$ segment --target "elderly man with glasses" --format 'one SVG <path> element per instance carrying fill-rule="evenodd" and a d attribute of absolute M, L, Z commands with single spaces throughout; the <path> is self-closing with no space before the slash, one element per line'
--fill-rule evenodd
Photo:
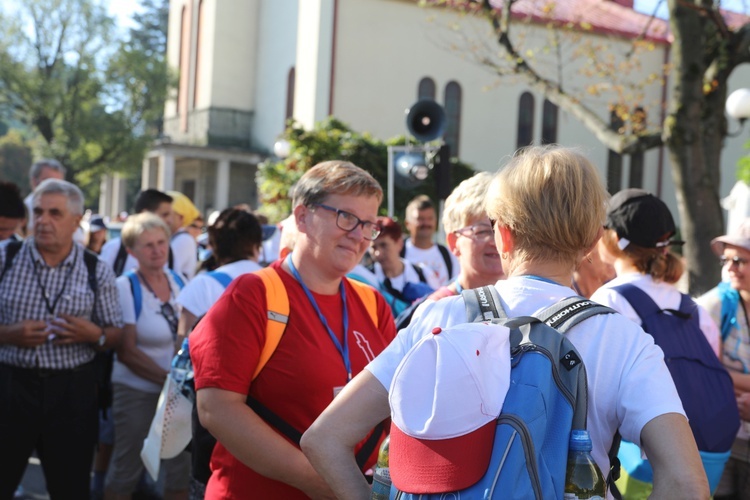
<path fill-rule="evenodd" d="M 360 261 L 370 242 L 378 236 L 377 212 L 382 200 L 382 189 L 372 176 L 349 162 L 329 161 L 317 165 L 304 174 L 293 190 L 293 213 L 298 233 L 293 252 L 269 267 L 288 296 L 290 310 L 283 337 L 256 379 L 252 376 L 261 363 L 261 353 L 265 344 L 270 305 L 266 297 L 265 275 L 247 274 L 235 279 L 190 335 L 190 352 L 194 364 L 198 411 L 202 424 L 218 439 L 210 460 L 212 473 L 207 485 L 206 498 L 333 498 L 327 483 L 317 474 L 284 427 L 301 434 L 333 400 L 342 388 L 386 347 L 395 335 L 395 326 L 387 303 L 369 287 L 370 307 L 355 287 L 365 287 L 344 278 Z M 363 460 L 362 471 L 374 465 L 378 443 L 385 436 L 376 433 Z"/>

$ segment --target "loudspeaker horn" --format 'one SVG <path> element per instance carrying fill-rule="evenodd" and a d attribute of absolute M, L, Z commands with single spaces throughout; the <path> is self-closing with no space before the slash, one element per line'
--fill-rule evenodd
<path fill-rule="evenodd" d="M 415 139 L 421 142 L 428 142 L 438 138 L 443 135 L 446 123 L 444 108 L 432 99 L 420 99 L 407 110 L 406 126 Z"/>

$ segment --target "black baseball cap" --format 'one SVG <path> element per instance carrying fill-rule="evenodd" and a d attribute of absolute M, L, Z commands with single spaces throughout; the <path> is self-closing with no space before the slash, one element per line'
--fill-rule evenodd
<path fill-rule="evenodd" d="M 605 227 L 616 231 L 619 239 L 619 248 L 624 249 L 631 243 L 644 248 L 658 248 L 670 245 L 680 245 L 685 242 L 669 239 L 675 234 L 676 228 L 673 217 L 667 206 L 661 199 L 642 189 L 631 188 L 623 190 L 613 195 L 608 204 L 607 217 Z"/>

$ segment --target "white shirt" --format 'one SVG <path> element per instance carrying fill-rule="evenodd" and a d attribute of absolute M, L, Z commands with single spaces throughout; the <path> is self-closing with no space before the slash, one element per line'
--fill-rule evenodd
<path fill-rule="evenodd" d="M 172 235 L 170 243 L 173 256 L 173 270 L 185 276 L 190 280 L 194 277 L 197 265 L 197 243 L 193 237 L 182 228 Z"/>
<path fill-rule="evenodd" d="M 622 296 L 612 288 L 625 284 L 632 284 L 642 290 L 662 309 L 671 309 L 678 310 L 683 296 L 673 285 L 663 282 L 657 282 L 650 275 L 646 275 L 636 272 L 622 274 L 601 287 L 591 296 L 591 300 L 614 309 L 640 326 L 642 322 L 632 305 Z M 719 356 L 720 334 L 719 329 L 705 308 L 698 305 L 700 327 L 718 358 Z"/>
<path fill-rule="evenodd" d="M 421 283 L 420 277 L 414 268 L 412 263 L 402 258 L 401 261 L 404 265 L 404 272 L 396 277 L 389 278 L 393 289 L 402 292 L 407 283 Z M 424 265 L 414 264 L 420 267 L 424 275 L 426 283 L 429 287 L 435 290 L 441 286 L 436 272 L 432 269 Z M 381 264 L 376 262 L 374 265 L 374 273 L 379 284 L 381 284 L 385 281 L 386 277 L 383 271 Z"/>
<path fill-rule="evenodd" d="M 106 262 L 113 269 L 121 244 L 121 238 L 117 237 L 105 242 L 100 253 L 100 259 Z M 138 262 L 132 255 L 128 254 L 123 268 L 123 274 L 138 267 Z"/>
<path fill-rule="evenodd" d="M 125 324 L 134 324 L 136 328 L 136 346 L 162 369 L 169 371 L 175 352 L 175 338 L 166 319 L 161 313 L 162 302 L 141 282 L 141 290 L 142 301 L 140 315 L 136 321 L 135 304 L 128 276 L 121 276 L 116 279 Z M 149 393 L 160 393 L 162 385 L 151 382 L 135 374 L 115 357 L 112 374 L 112 381 L 139 390 Z M 180 292 L 179 286 L 174 280 L 171 273 L 166 273 L 172 293 L 169 301 L 178 317 L 180 309 L 175 298 Z"/>
<path fill-rule="evenodd" d="M 200 273 L 191 281 L 185 287 L 179 294 L 176 301 L 184 308 L 197 317 L 202 317 L 224 292 L 225 288 L 218 280 L 210 276 L 206 273 Z M 263 268 L 257 263 L 250 260 L 241 260 L 218 267 L 215 271 L 227 274 L 233 279 L 243 274 L 250 273 Z"/>
<path fill-rule="evenodd" d="M 447 266 L 442 254 L 439 249 L 437 244 L 433 244 L 429 249 L 423 249 L 415 247 L 410 239 L 405 240 L 405 259 L 413 263 L 423 265 L 433 270 L 437 277 L 438 287 L 448 284 L 451 280 L 459 275 L 460 269 L 460 265 L 456 256 L 448 251 L 452 264 L 452 273 L 449 275 Z"/>
<path fill-rule="evenodd" d="M 170 242 L 170 247 L 173 257 L 173 270 L 185 278 L 186 283 L 194 276 L 197 265 L 197 244 L 194 238 L 182 236 L 183 232 L 179 232 L 177 238 L 173 238 Z M 117 237 L 107 241 L 103 246 L 100 253 L 100 259 L 108 263 L 112 269 L 113 268 L 122 243 L 121 238 Z M 138 261 L 132 256 L 128 252 L 122 272 L 123 274 L 138 267 Z M 183 270 L 190 268 L 192 273 L 188 274 Z M 169 269 L 169 260 L 165 265 L 165 269 Z M 194 255 L 191 262 L 188 255 Z M 189 233 L 183 233 L 189 236 Z"/>
<path fill-rule="evenodd" d="M 668 413 L 685 413 L 669 372 L 663 360 L 663 352 L 653 343 L 653 338 L 634 323 L 618 314 L 595 315 L 572 328 L 566 335 L 578 350 L 586 366 L 588 387 L 588 427 L 593 443 L 592 455 L 602 471 L 609 471 L 608 451 L 618 427 L 624 439 L 639 444 L 642 428 L 653 418 Z M 430 333 L 435 326 L 445 327 L 466 322 L 465 304 L 461 295 L 423 304 L 417 311 L 409 327 L 400 331 L 395 340 L 374 360 L 366 367 L 385 387 L 389 390 L 395 370 L 407 351 L 423 336 Z M 571 288 L 522 277 L 514 277 L 499 281 L 494 285 L 501 297 L 503 307 L 510 317 L 530 315 L 564 298 L 575 295 Z"/>

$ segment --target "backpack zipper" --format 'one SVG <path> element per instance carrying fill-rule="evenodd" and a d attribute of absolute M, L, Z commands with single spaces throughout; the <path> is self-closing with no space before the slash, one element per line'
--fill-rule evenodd
<path fill-rule="evenodd" d="M 557 386 L 563 394 L 571 407 L 575 410 L 575 398 L 563 383 L 559 374 L 557 365 L 558 361 L 553 359 L 551 353 L 546 349 L 536 344 L 522 344 L 512 349 L 511 354 L 512 358 L 511 363 L 511 368 L 515 367 L 525 353 L 532 352 L 536 352 L 547 357 L 550 362 L 551 362 L 553 378 Z M 517 355 L 519 357 L 515 359 Z"/>
<path fill-rule="evenodd" d="M 542 490 L 537 467 L 535 449 L 527 426 L 521 419 L 514 415 L 510 414 L 502 414 L 497 418 L 498 426 L 504 423 L 513 427 L 515 433 L 511 438 L 505 452 L 494 478 L 490 490 L 489 498 L 493 498 L 494 491 L 501 471 L 503 467 L 512 443 L 517 435 L 521 438 L 528 471 L 536 499 L 542 499 Z"/>

